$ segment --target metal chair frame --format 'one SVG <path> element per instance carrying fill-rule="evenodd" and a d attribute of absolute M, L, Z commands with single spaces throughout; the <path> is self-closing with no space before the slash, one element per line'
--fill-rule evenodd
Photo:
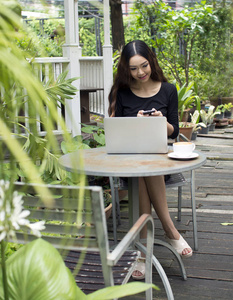
<path fill-rule="evenodd" d="M 24 207 L 31 212 L 30 217 L 39 220 L 46 220 L 46 227 L 42 234 L 42 238 L 46 240 L 59 249 L 67 265 L 70 264 L 66 260 L 70 253 L 84 253 L 88 258 L 88 253 L 98 253 L 100 257 L 100 269 L 102 269 L 103 281 L 104 286 L 113 286 L 120 283 L 120 280 L 116 280 L 115 275 L 122 271 L 113 271 L 120 261 L 126 255 L 126 260 L 123 264 L 124 273 L 121 282 L 122 284 L 126 283 L 130 278 L 139 254 L 140 253 L 134 249 L 138 249 L 144 253 L 146 257 L 146 270 L 145 283 L 152 283 L 152 261 L 155 266 L 162 280 L 169 300 L 174 299 L 171 287 L 166 275 L 162 267 L 153 254 L 154 236 L 154 222 L 151 216 L 146 214 L 142 215 L 119 243 L 115 247 L 112 251 L 110 247 L 107 228 L 107 224 L 104 209 L 104 204 L 102 187 L 95 186 L 89 187 L 50 185 L 45 185 L 53 196 L 53 202 L 52 206 L 42 201 L 40 196 L 35 193 L 35 184 L 15 183 L 14 188 L 23 193 Z M 17 233 L 17 239 L 18 243 L 26 243 L 37 238 L 29 234 Z M 147 232 L 146 246 L 139 241 L 139 233 L 146 224 Z M 89 261 L 90 269 L 94 272 L 93 277 L 97 279 L 95 268 L 95 261 Z M 152 299 L 152 289 L 146 290 L 146 299 Z M 126 263 L 130 256 L 132 260 L 129 267 Z M 79 274 L 76 274 L 75 278 L 79 285 Z M 94 284 L 87 283 L 89 286 Z M 82 265 L 80 270 L 82 272 Z M 86 279 L 88 282 L 88 275 Z M 37 185 L 38 188 L 42 187 Z"/>

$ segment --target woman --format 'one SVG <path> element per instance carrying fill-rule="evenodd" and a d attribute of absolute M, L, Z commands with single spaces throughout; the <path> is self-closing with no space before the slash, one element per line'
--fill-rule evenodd
<path fill-rule="evenodd" d="M 125 116 L 140 117 L 149 116 L 148 114 L 144 115 L 143 111 L 154 109 L 150 117 L 163 116 L 167 117 L 167 127 L 168 137 L 172 138 L 176 138 L 179 132 L 178 113 L 178 102 L 177 91 L 174 85 L 168 83 L 159 65 L 155 53 L 142 41 L 136 40 L 127 44 L 123 49 L 119 62 L 117 71 L 111 91 L 109 95 L 109 115 L 112 117 L 127 117 Z M 193 251 L 176 229 L 170 217 L 167 203 L 164 176 L 155 176 L 153 177 L 147 177 L 139 178 L 139 202 L 140 214 L 147 213 L 151 214 L 151 204 L 152 204 L 161 222 L 166 235 L 167 240 L 178 252 L 183 257 L 190 257 Z M 133 279 L 143 279 L 145 276 L 145 266 L 144 262 L 138 262 L 137 266 L 133 274 Z M 146 232 L 144 229 L 141 234 L 142 239 L 146 237 Z"/>

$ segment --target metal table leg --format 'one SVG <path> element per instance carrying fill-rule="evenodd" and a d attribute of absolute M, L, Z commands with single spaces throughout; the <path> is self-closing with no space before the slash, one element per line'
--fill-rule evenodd
<path fill-rule="evenodd" d="M 191 197 L 192 213 L 193 227 L 194 245 L 194 250 L 198 251 L 198 247 L 197 230 L 197 224 L 196 211 L 196 207 L 195 190 L 195 172 L 193 169 L 191 172 Z"/>
<path fill-rule="evenodd" d="M 129 227 L 130 229 L 137 220 L 138 220 L 139 216 L 139 192 L 138 177 L 131 177 L 133 178 L 129 178 L 128 185 L 128 192 L 129 210 Z"/>
<path fill-rule="evenodd" d="M 113 177 L 109 177 L 110 184 L 111 188 L 112 200 L 112 211 L 113 227 L 113 232 L 114 244 L 117 244 L 117 232 L 116 215 L 116 200 L 115 193 L 114 182 Z"/>

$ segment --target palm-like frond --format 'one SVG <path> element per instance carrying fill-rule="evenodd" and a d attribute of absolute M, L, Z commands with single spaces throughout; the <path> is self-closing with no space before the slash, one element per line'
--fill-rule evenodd
<path fill-rule="evenodd" d="M 46 140 L 46 149 L 50 151 L 54 148 L 54 152 L 58 150 L 57 140 L 53 133 L 54 123 L 59 124 L 64 133 L 64 138 L 69 139 L 70 137 L 67 131 L 64 120 L 58 113 L 56 108 L 57 104 L 57 100 L 64 101 L 65 98 L 68 99 L 75 94 L 76 90 L 72 83 L 76 78 L 66 80 L 67 73 L 60 75 L 54 83 L 51 79 L 46 87 L 40 82 L 34 73 L 31 65 L 25 58 L 26 53 L 17 47 L 16 40 L 24 37 L 24 32 L 22 28 L 20 7 L 17 1 L 12 1 L 0 0 L 0 120 L 2 125 L 0 133 L 0 142 L 1 146 L 0 156 L 0 160 L 4 160 L 6 152 L 2 149 L 8 149 L 11 161 L 17 161 L 25 172 L 27 178 L 31 181 L 35 180 L 38 169 L 34 164 L 38 151 L 27 151 L 22 149 L 22 143 L 16 143 L 15 139 L 9 138 L 9 132 L 11 136 L 17 126 L 19 132 L 21 132 L 27 118 L 30 134 L 36 138 L 38 135 L 38 116 L 47 133 Z M 32 163 L 29 169 L 25 159 L 21 160 L 17 154 L 22 151 Z M 28 113 L 28 117 L 24 114 L 25 106 L 26 102 Z M 1 174 L 2 178 L 4 178 L 4 174 Z M 28 134 L 24 129 L 26 136 Z"/>
<path fill-rule="evenodd" d="M 76 95 L 77 89 L 71 83 L 79 78 L 74 78 L 66 79 L 66 78 L 68 71 L 67 71 L 63 73 L 61 73 L 58 77 L 56 81 L 55 82 L 52 78 L 48 81 L 44 85 L 45 90 L 50 100 L 51 100 L 55 103 L 62 102 L 60 103 L 65 104 L 63 99 L 72 99 L 71 95 L 72 96 Z"/>
<path fill-rule="evenodd" d="M 194 83 L 195 82 L 190 82 L 187 87 L 185 83 L 184 85 L 180 87 L 178 83 L 176 83 L 176 86 L 178 94 L 178 109 L 180 116 L 180 121 L 181 121 L 183 116 L 184 110 L 190 107 L 195 103 L 197 107 L 197 110 L 200 110 L 200 99 L 196 94 L 195 96 L 193 88 L 195 88 Z"/>

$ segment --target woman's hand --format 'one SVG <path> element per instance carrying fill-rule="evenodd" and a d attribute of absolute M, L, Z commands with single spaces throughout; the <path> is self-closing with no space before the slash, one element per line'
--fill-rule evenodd
<path fill-rule="evenodd" d="M 142 110 L 138 111 L 137 116 L 137 117 L 141 117 L 156 116 L 156 117 L 159 116 L 159 117 L 163 116 L 162 112 L 160 111 L 158 111 L 154 108 L 151 109 L 155 111 L 150 114 L 143 114 L 144 110 Z"/>

